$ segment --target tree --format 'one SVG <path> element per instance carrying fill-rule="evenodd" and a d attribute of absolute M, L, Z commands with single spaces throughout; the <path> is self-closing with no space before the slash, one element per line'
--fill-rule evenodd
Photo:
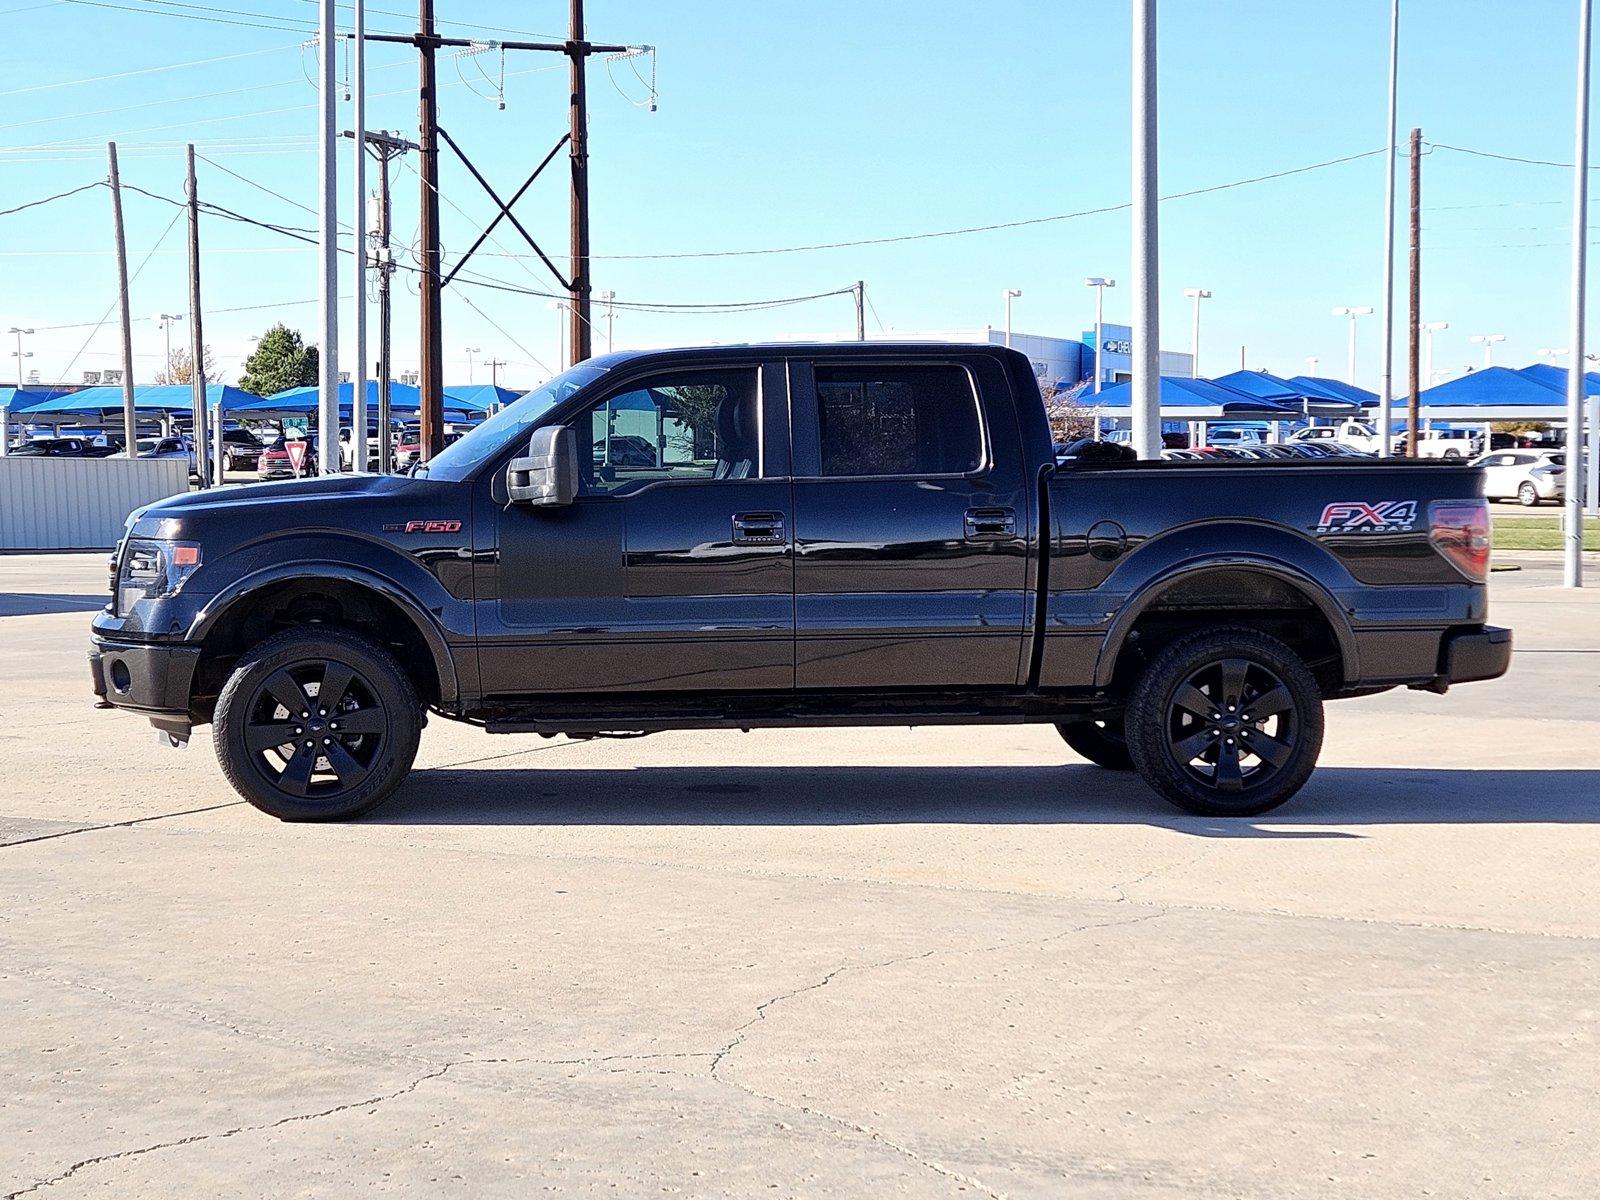
<path fill-rule="evenodd" d="M 1094 435 L 1096 420 L 1096 409 L 1083 403 L 1083 398 L 1090 385 L 1088 381 L 1083 381 L 1070 388 L 1057 390 L 1053 384 L 1040 382 L 1048 419 L 1055 441 L 1070 442 Z"/>
<path fill-rule="evenodd" d="M 305 345 L 300 333 L 289 329 L 280 322 L 269 328 L 261 338 L 257 349 L 247 360 L 239 384 L 241 390 L 266 397 L 292 388 L 317 384 L 319 372 L 319 356 L 317 347 Z"/>
<path fill-rule="evenodd" d="M 193 365 L 190 351 L 183 348 L 173 349 L 167 368 L 157 373 L 155 383 L 164 385 L 192 383 L 193 377 Z M 202 363 L 207 385 L 220 383 L 221 381 L 210 346 L 205 346 L 202 353 Z"/>

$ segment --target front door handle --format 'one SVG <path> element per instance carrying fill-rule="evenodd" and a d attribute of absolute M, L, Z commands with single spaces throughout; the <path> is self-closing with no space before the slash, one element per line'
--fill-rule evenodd
<path fill-rule="evenodd" d="M 770 512 L 735 513 L 732 517 L 732 539 L 735 543 L 769 545 L 785 542 L 784 516 L 780 513 Z"/>
<path fill-rule="evenodd" d="M 1015 510 L 1009 507 L 969 508 L 965 514 L 965 535 L 967 540 L 998 540 L 1015 538 L 1017 527 Z"/>

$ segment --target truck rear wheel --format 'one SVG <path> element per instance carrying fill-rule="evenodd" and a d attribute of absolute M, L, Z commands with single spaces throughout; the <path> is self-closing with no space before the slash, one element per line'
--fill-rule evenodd
<path fill-rule="evenodd" d="M 358 816 L 384 801 L 407 776 L 418 746 L 422 715 L 414 687 L 392 655 L 380 645 L 347 630 L 313 625 L 281 632 L 243 654 L 221 692 L 215 712 L 214 740 L 219 762 L 231 785 L 254 806 L 283 820 L 341 820 Z"/>
<path fill-rule="evenodd" d="M 1072 750 L 1089 761 L 1107 769 L 1120 770 L 1131 770 L 1134 766 L 1124 734 L 1121 720 L 1088 720 L 1062 723 L 1056 725 L 1059 734 Z"/>
<path fill-rule="evenodd" d="M 1181 809 L 1202 816 L 1253 816 L 1278 807 L 1301 789 L 1316 764 L 1324 732 L 1323 701 L 1318 685 L 1302 660 L 1283 642 L 1248 628 L 1204 630 L 1180 638 L 1160 653 L 1137 682 L 1127 708 L 1125 727 L 1133 763 L 1148 785 Z"/>

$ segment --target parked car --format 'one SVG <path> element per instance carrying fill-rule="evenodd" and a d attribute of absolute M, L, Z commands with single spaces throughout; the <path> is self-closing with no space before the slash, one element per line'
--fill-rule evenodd
<path fill-rule="evenodd" d="M 1358 450 L 1375 454 L 1381 450 L 1381 439 L 1377 431 L 1371 424 L 1353 419 L 1347 419 L 1333 424 L 1305 426 L 1295 431 L 1288 440 L 1291 444 L 1342 445 Z"/>
<path fill-rule="evenodd" d="M 397 473 L 405 473 L 420 461 L 421 449 L 421 441 L 420 426 L 407 426 L 396 440 L 394 446 L 394 463 L 393 470 Z M 444 436 L 444 446 L 452 445 L 464 435 L 458 431 L 446 430 Z"/>
<path fill-rule="evenodd" d="M 1560 502 L 1564 496 L 1565 472 L 1565 453 L 1560 451 L 1514 450 L 1490 452 L 1475 460 L 1472 465 L 1485 469 L 1484 494 L 1489 499 L 1516 499 L 1524 506 L 1533 507 L 1545 501 Z"/>
<path fill-rule="evenodd" d="M 252 431 L 241 426 L 222 430 L 222 453 L 224 468 L 229 471 L 250 471 L 258 469 L 265 446 L 261 439 Z"/>
<path fill-rule="evenodd" d="M 1435 429 L 1421 431 L 1417 441 L 1417 458 L 1470 459 L 1481 451 L 1481 436 L 1469 429 Z M 1398 457 L 1407 454 L 1411 436 L 1408 431 L 1397 436 L 1394 442 L 1394 452 Z"/>
<path fill-rule="evenodd" d="M 300 469 L 296 472 L 288 449 L 289 439 L 281 436 L 265 448 L 258 459 L 257 474 L 259 480 L 266 481 L 313 476 L 317 475 L 317 435 L 312 433 L 301 439 L 292 439 L 305 442 L 305 449 Z"/>
<path fill-rule="evenodd" d="M 1266 439 L 1260 430 L 1246 427 L 1208 425 L 1206 432 L 1207 445 L 1213 448 L 1223 448 L 1239 446 L 1256 446 L 1265 444 Z"/>
<path fill-rule="evenodd" d="M 111 601 L 94 620 L 90 663 L 95 693 L 179 740 L 209 722 L 222 772 L 249 802 L 280 819 L 348 819 L 389 797 L 410 771 L 425 718 L 457 718 L 493 731 L 572 735 L 849 724 L 1050 723 L 1080 755 L 1113 769 L 1132 769 L 1171 803 L 1207 817 L 1253 816 L 1283 803 L 1306 783 L 1321 749 L 1325 701 L 1404 687 L 1435 691 L 1505 673 L 1512 634 L 1486 624 L 1489 521 L 1481 471 L 1458 465 L 1363 461 L 1141 462 L 1111 448 L 1058 464 L 1030 360 L 1004 347 L 850 342 L 628 352 L 583 362 L 500 412 L 404 479 L 356 474 L 286 483 L 253 494 L 194 492 L 136 510 L 115 558 Z M 613 435 L 642 439 L 653 453 L 624 463 L 594 451 Z"/>
<path fill-rule="evenodd" d="M 9 452 L 20 457 L 78 458 L 104 458 L 122 453 L 120 444 L 105 443 L 99 444 L 90 439 L 78 437 L 57 437 L 44 439 L 34 439 Z"/>
<path fill-rule="evenodd" d="M 194 462 L 193 446 L 187 437 L 173 437 L 139 438 L 137 444 L 137 458 L 181 458 L 188 462 L 192 469 Z"/>

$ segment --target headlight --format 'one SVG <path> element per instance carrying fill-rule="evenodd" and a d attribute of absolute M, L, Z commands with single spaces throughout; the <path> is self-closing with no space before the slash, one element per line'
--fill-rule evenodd
<path fill-rule="evenodd" d="M 130 538 L 123 549 L 117 585 L 117 615 L 125 617 L 139 600 L 167 598 L 176 595 L 189 577 L 201 564 L 201 551 L 198 543 Z"/>

